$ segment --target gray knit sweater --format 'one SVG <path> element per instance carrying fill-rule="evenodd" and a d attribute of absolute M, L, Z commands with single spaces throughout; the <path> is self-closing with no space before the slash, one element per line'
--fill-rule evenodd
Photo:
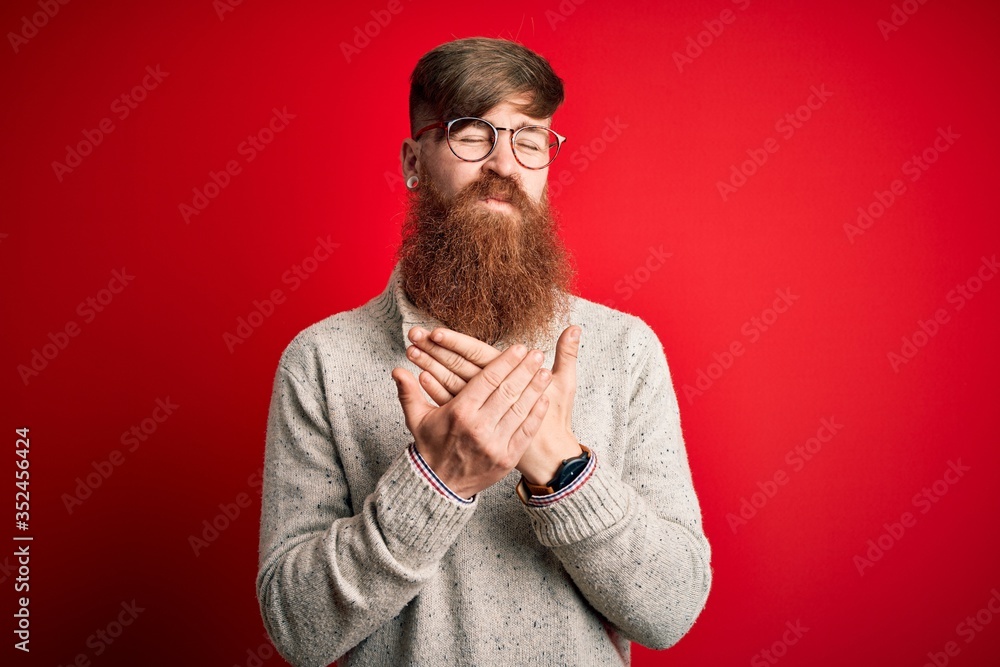
<path fill-rule="evenodd" d="M 596 455 L 594 473 L 571 494 L 542 508 L 524 506 L 515 493 L 516 470 L 465 505 L 441 493 L 418 471 L 406 449 L 412 442 L 390 373 L 397 366 L 420 372 L 405 356 L 408 329 L 419 324 L 429 330 L 440 323 L 415 308 L 403 293 L 397 264 L 383 293 L 360 307 L 328 317 L 300 332 L 283 352 L 276 372 L 267 427 L 257 592 L 265 627 L 280 653 L 296 666 L 351 665 L 563 665 L 604 667 L 629 663 L 629 641 L 656 648 L 672 646 L 688 631 L 705 604 L 711 581 L 710 554 L 684 448 L 677 404 L 662 347 L 654 331 L 638 318 L 574 296 L 568 320 L 553 323 L 544 366 L 551 368 L 557 334 L 570 322 L 582 326 L 571 430 Z"/>

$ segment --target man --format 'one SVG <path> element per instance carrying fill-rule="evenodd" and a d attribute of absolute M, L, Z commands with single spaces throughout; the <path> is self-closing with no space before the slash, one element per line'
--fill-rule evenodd
<path fill-rule="evenodd" d="M 505 40 L 467 39 L 444 44 L 422 57 L 411 78 L 410 135 L 402 145 L 402 169 L 412 197 L 397 261 L 384 293 L 358 308 L 332 316 L 302 331 L 283 353 L 276 375 L 268 423 L 257 591 L 266 630 L 284 657 L 299 665 L 479 665 L 628 665 L 631 640 L 657 649 L 673 645 L 687 632 L 704 606 L 711 581 L 710 557 L 681 435 L 678 407 L 660 340 L 642 320 L 570 294 L 572 272 L 546 201 L 546 177 L 564 139 L 549 126 L 563 98 L 562 84 L 543 57 Z"/>

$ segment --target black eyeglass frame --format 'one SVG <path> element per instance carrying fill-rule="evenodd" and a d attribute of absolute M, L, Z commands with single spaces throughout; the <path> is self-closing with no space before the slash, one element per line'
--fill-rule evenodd
<path fill-rule="evenodd" d="M 459 159 L 466 162 L 479 162 L 488 159 L 496 149 L 499 139 L 499 131 L 505 130 L 510 132 L 510 141 L 512 152 L 518 164 L 527 169 L 538 170 L 546 168 L 552 164 L 557 157 L 566 138 L 547 126 L 537 125 L 528 125 L 516 129 L 500 127 L 494 125 L 486 119 L 475 117 L 461 117 L 448 121 L 442 121 L 426 126 L 415 133 L 413 139 L 417 140 L 428 131 L 441 128 L 445 130 L 445 138 L 452 153 Z M 492 128 L 494 138 L 491 148 L 483 157 L 476 159 L 463 158 L 453 148 L 450 141 L 450 132 L 452 125 L 460 121 L 480 121 Z M 529 166 L 523 163 L 519 157 L 516 148 L 516 137 L 522 130 L 541 129 L 549 132 L 556 137 L 555 152 L 546 164 L 536 167 Z"/>

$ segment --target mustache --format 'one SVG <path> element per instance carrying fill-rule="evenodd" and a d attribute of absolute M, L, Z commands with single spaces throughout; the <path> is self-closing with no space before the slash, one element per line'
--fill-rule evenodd
<path fill-rule="evenodd" d="M 480 179 L 469 184 L 459 192 L 456 199 L 469 202 L 488 198 L 509 202 L 517 208 L 523 210 L 528 210 L 535 206 L 516 178 L 509 176 L 502 176 L 491 171 L 485 173 Z"/>

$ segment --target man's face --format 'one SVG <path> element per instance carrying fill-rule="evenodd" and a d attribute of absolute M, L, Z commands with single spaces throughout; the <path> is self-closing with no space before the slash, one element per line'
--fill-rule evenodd
<path fill-rule="evenodd" d="M 547 182 L 548 168 L 534 170 L 525 168 L 517 162 L 511 148 L 510 132 L 500 131 L 495 149 L 488 158 L 479 162 L 465 162 L 453 154 L 444 138 L 444 130 L 434 130 L 421 137 L 420 142 L 411 142 L 415 160 L 415 171 L 423 181 L 430 180 L 445 200 L 450 200 L 465 187 L 482 177 L 485 172 L 492 172 L 503 177 L 512 177 L 517 180 L 525 194 L 536 203 L 541 201 Z M 546 119 L 533 118 L 518 111 L 516 106 L 527 104 L 530 100 L 524 97 L 515 97 L 498 105 L 482 116 L 496 127 L 516 129 L 526 125 L 549 125 Z M 500 211 L 512 211 L 510 205 L 490 198 L 482 201 L 484 207 Z M 406 149 L 404 145 L 404 169 L 407 161 Z"/>
<path fill-rule="evenodd" d="M 492 344 L 522 342 L 532 345 L 546 339 L 551 318 L 566 313 L 572 270 L 544 196 L 548 169 L 528 170 L 515 160 L 507 132 L 502 132 L 496 147 L 487 159 L 474 163 L 462 161 L 452 153 L 445 141 L 427 133 L 416 146 L 411 138 L 404 143 L 404 175 L 419 174 L 420 184 L 412 191 L 399 251 L 405 291 L 412 302 L 449 327 Z M 524 100 L 515 99 L 496 106 L 483 117 L 498 126 L 515 128 L 542 123 L 516 111 L 513 105 Z M 411 162 L 407 163 L 409 145 Z"/>

